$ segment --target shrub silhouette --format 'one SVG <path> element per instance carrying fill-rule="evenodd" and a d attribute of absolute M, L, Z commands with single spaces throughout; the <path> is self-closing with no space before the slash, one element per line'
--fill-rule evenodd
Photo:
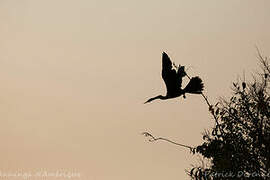
<path fill-rule="evenodd" d="M 210 160 L 210 164 L 207 168 L 200 166 L 192 168 L 188 173 L 192 179 L 209 179 L 213 180 L 230 179 L 270 179 L 270 95 L 269 97 L 270 70 L 269 59 L 262 57 L 258 50 L 258 55 L 261 67 L 263 73 L 253 76 L 253 80 L 251 82 L 239 81 L 233 84 L 233 96 L 228 100 L 221 99 L 214 107 L 209 104 L 209 110 L 216 122 L 215 126 L 210 131 L 206 131 L 203 135 L 204 143 L 193 149 L 193 154 L 200 154 L 205 158 Z"/>

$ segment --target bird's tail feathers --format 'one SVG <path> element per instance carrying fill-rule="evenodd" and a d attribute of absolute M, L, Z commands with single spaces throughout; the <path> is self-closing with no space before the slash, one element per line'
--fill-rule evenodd
<path fill-rule="evenodd" d="M 185 93 L 201 94 L 204 88 L 204 85 L 201 79 L 197 76 L 196 77 L 192 77 L 187 85 L 184 89 Z"/>

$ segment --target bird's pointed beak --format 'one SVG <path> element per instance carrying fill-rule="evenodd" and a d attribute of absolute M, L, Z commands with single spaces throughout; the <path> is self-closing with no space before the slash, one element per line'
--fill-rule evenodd
<path fill-rule="evenodd" d="M 149 103 L 149 99 L 148 101 L 144 102 L 144 104 Z"/>
<path fill-rule="evenodd" d="M 148 103 L 152 101 L 152 98 L 148 99 L 145 103 L 144 101 L 144 104 Z"/>

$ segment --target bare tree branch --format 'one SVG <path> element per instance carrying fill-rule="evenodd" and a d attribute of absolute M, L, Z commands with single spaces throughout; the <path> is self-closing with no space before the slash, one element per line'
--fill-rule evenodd
<path fill-rule="evenodd" d="M 153 136 L 153 135 L 148 132 L 144 132 L 141 134 L 147 137 L 150 137 L 149 142 L 152 142 L 160 140 L 166 141 L 173 144 L 184 147 L 190 149 L 191 153 L 192 151 L 193 153 L 195 148 L 193 147 L 178 143 L 173 141 L 166 138 L 160 137 L 157 138 Z"/>

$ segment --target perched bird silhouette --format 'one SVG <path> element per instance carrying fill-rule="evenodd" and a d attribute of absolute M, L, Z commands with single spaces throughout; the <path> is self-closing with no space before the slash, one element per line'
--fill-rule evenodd
<path fill-rule="evenodd" d="M 163 51 L 162 58 L 162 77 L 164 81 L 166 86 L 167 92 L 166 96 L 159 95 L 155 97 L 149 99 L 144 103 L 148 103 L 156 99 L 159 99 L 164 100 L 178 97 L 182 95 L 185 99 L 185 93 L 200 94 L 202 93 L 204 86 L 202 80 L 198 76 L 194 77 L 191 78 L 189 82 L 183 90 L 182 87 L 182 79 L 185 75 L 186 77 L 185 67 L 183 66 L 177 66 L 171 62 L 171 61 L 168 55 L 164 52 Z"/>

